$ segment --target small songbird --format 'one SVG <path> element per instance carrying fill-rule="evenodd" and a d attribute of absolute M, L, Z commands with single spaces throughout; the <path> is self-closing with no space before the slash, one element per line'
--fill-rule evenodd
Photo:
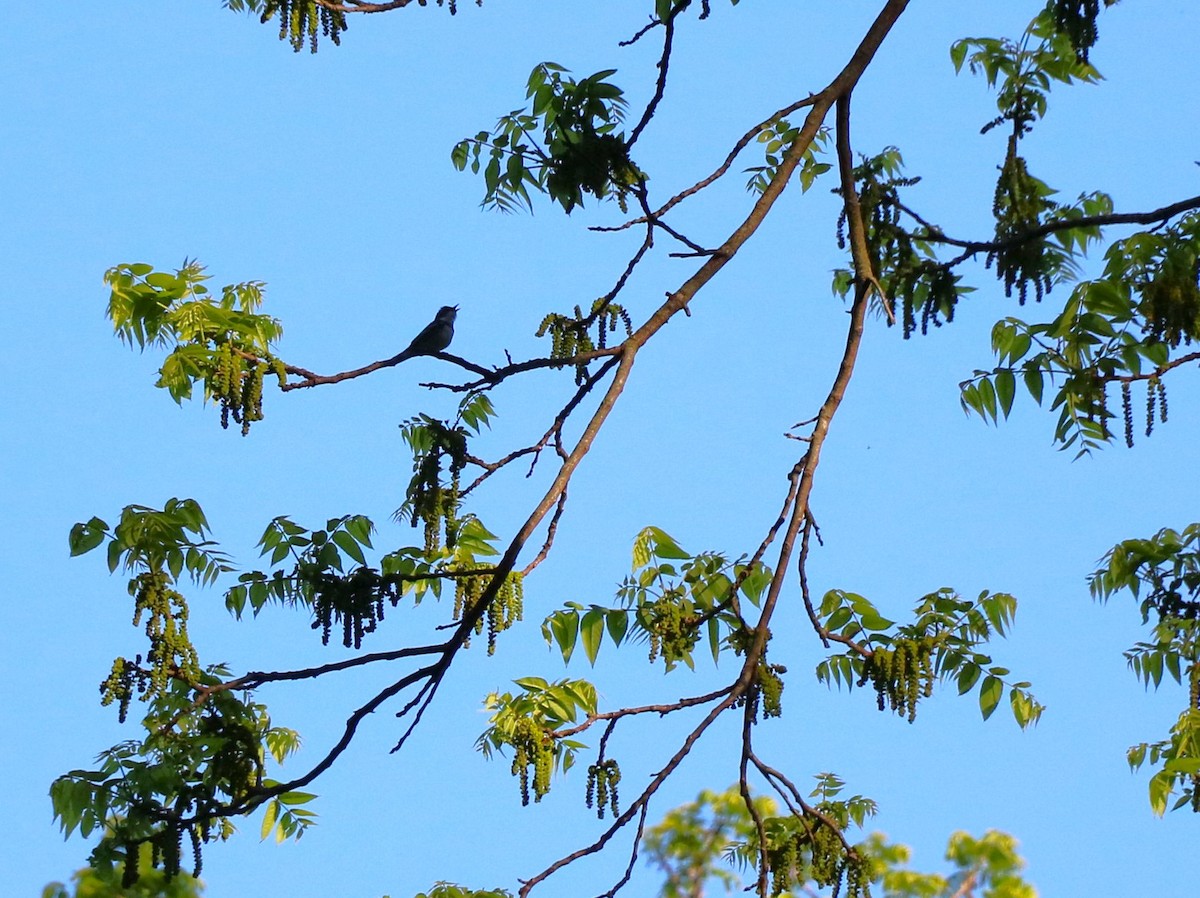
<path fill-rule="evenodd" d="M 399 363 L 415 356 L 432 355 L 445 350 L 451 343 L 454 333 L 454 324 L 458 308 L 457 306 L 443 306 L 438 311 L 433 321 L 428 325 L 415 337 L 407 348 L 395 357 L 395 362 Z"/>

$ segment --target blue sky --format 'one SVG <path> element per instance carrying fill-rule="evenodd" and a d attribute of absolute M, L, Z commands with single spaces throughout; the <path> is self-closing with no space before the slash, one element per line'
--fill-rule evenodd
<path fill-rule="evenodd" d="M 96 557 L 68 560 L 65 535 L 73 522 L 183 495 L 198 499 L 225 547 L 249 568 L 263 524 L 281 512 L 313 527 L 340 513 L 367 513 L 381 527 L 377 546 L 408 545 L 413 536 L 389 522 L 411 470 L 396 424 L 419 411 L 451 415 L 455 399 L 417 386 L 452 374 L 428 358 L 334 387 L 266 397 L 266 418 L 247 439 L 219 429 L 213 408 L 175 405 L 152 385 L 159 357 L 132 353 L 110 336 L 101 273 L 115 263 L 145 261 L 164 269 L 198 256 L 218 283 L 267 281 L 267 310 L 284 320 L 283 358 L 328 373 L 395 354 L 443 303 L 461 304 L 454 352 L 483 365 L 546 353 L 533 334 L 546 311 L 587 303 L 610 288 L 638 238 L 586 231 L 618 220 L 616 207 L 507 217 L 480 211 L 481 182 L 450 167 L 450 146 L 521 104 L 529 69 L 551 59 L 581 74 L 614 67 L 636 110 L 650 94 L 655 46 L 617 47 L 644 22 L 649 2 L 463 5 L 455 18 L 433 7 L 353 20 L 341 47 L 296 55 L 268 29 L 208 1 L 49 5 L 0 35 L 0 296 L 4 310 L 0 545 L 9 618 L 0 644 L 5 690 L 0 752 L 10 777 L 0 829 L 0 874 L 13 895 L 30 895 L 81 866 L 88 846 L 59 837 L 45 792 L 52 779 L 134 732 L 98 706 L 96 688 L 115 656 L 141 650 L 123 585 Z M 1149 439 L 1077 462 L 1050 446 L 1053 417 L 1019 398 L 1012 420 L 996 430 L 961 414 L 956 383 L 991 364 L 989 326 L 1008 314 L 1044 321 L 1066 294 L 1020 311 L 982 270 L 970 272 L 978 291 L 950 327 L 910 341 L 872 321 L 858 372 L 823 455 L 812 502 L 826 545 L 811 558 L 813 588 L 861 591 L 894 616 L 937 587 L 1010 591 L 1021 601 L 1015 633 L 993 655 L 1029 681 L 1049 711 L 1025 734 L 1000 713 L 984 724 L 972 700 L 938 695 L 912 725 L 875 711 L 872 695 L 829 693 L 809 676 L 821 653 L 792 596 L 777 621 L 771 658 L 790 667 L 783 719 L 759 727 L 763 755 L 799 780 L 830 769 L 882 805 L 875 827 L 914 847 L 918 868 L 936 868 L 949 833 L 999 828 L 1017 835 L 1042 894 L 1186 894 L 1197 820 L 1184 813 L 1153 819 L 1141 775 L 1129 775 L 1124 748 L 1163 736 L 1184 701 L 1176 688 L 1148 695 L 1125 669 L 1121 651 L 1140 637 L 1132 602 L 1091 603 L 1084 577 L 1113 542 L 1195 519 L 1199 398 L 1185 371 L 1169 384 L 1172 419 Z M 640 357 L 624 400 L 578 475 L 553 554 L 527 585 L 528 627 L 506 634 L 494 659 L 472 650 L 405 751 L 387 754 L 399 733 L 389 712 L 377 714 L 336 769 L 318 783 L 320 824 L 298 844 L 258 845 L 256 820 L 206 856 L 207 895 L 410 895 L 439 879 L 509 887 L 600 832 L 582 803 L 583 777 L 567 776 L 541 806 L 522 809 L 506 763 L 485 763 L 471 746 L 485 724 L 481 698 L 520 675 L 592 677 L 607 708 L 700 693 L 730 672 L 701 664 L 697 676 L 648 667 L 637 645 L 567 669 L 543 644 L 536 622 L 564 601 L 609 602 L 639 528 L 655 523 L 694 551 L 751 552 L 776 512 L 798 445 L 781 434 L 816 411 L 836 367 L 846 315 L 828 289 L 830 270 L 844 263 L 832 239 L 838 203 L 821 181 L 806 195 L 792 189 L 749 245 Z M 1069 196 L 1104 188 L 1122 211 L 1144 211 L 1197 192 L 1194 45 L 1200 9 L 1184 0 L 1153 0 L 1106 11 L 1093 60 L 1108 81 L 1054 93 L 1049 116 L 1026 142 L 1032 170 Z M 667 98 L 636 157 L 660 199 L 706 175 L 750 124 L 830 80 L 878 4 L 715 3 L 711 20 L 681 27 Z M 908 11 L 854 96 L 856 150 L 899 146 L 919 184 L 913 202 L 952 233 L 985 236 L 1002 135 L 977 133 L 995 111 L 983 80 L 954 75 L 947 49 L 957 36 L 1018 34 L 1039 3 L 929 1 Z M 300 619 L 276 609 L 240 626 L 227 618 L 218 593 L 194 593 L 192 629 L 203 659 L 240 670 L 297 667 L 334 657 Z M 300 729 L 307 742 L 294 770 L 322 755 L 346 716 L 395 670 L 261 693 L 278 723 Z M 571 384 L 544 374 L 497 392 L 498 421 L 479 449 L 493 457 L 539 433 Z M 735 732 L 718 725 L 653 805 L 650 817 L 736 778 Z M 636 724 L 613 738 L 628 795 L 673 752 L 679 725 Z M 749 208 L 741 176 L 682 207 L 676 224 L 701 242 L 718 241 Z M 493 531 L 507 537 L 541 494 L 546 468 L 528 482 L 515 473 L 481 496 L 475 509 Z M 623 296 L 638 321 L 694 270 L 659 247 Z M 621 854 L 550 881 L 541 894 L 578 895 L 620 873 Z M 421 638 L 443 608 L 425 608 L 411 621 L 395 613 L 377 648 Z"/>

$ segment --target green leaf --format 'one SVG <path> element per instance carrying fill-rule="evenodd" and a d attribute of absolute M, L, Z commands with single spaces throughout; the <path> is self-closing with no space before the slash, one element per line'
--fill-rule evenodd
<path fill-rule="evenodd" d="M 70 553 L 72 557 L 84 554 L 94 549 L 102 543 L 108 529 L 108 525 L 96 516 L 85 523 L 76 523 L 72 528 L 69 535 L 69 541 Z"/>
<path fill-rule="evenodd" d="M 573 652 L 579 628 L 579 615 L 577 611 L 557 611 L 549 617 L 543 627 L 543 634 L 549 628 L 550 634 L 547 638 L 548 643 L 551 636 L 558 646 L 563 657 L 564 663 L 568 663 Z"/>
<path fill-rule="evenodd" d="M 275 826 L 278 811 L 280 806 L 277 801 L 270 801 L 266 805 L 260 833 L 260 838 L 265 840 L 273 830 Z"/>
<path fill-rule="evenodd" d="M 979 399 L 983 410 L 992 420 L 994 424 L 998 419 L 997 412 L 997 399 L 996 390 L 991 380 L 987 377 L 982 377 L 978 382 L 977 386 L 979 394 Z"/>
<path fill-rule="evenodd" d="M 893 626 L 894 622 L 883 617 L 876 611 L 872 608 L 867 610 L 860 615 L 860 619 L 863 629 L 870 631 L 883 631 Z"/>
<path fill-rule="evenodd" d="M 662 559 L 686 560 L 692 557 L 678 545 L 673 538 L 657 527 L 648 528 L 652 536 L 653 548 L 654 555 Z"/>
<path fill-rule="evenodd" d="M 344 552 L 361 565 L 366 565 L 366 560 L 364 554 L 358 543 L 351 534 L 343 530 L 339 530 L 333 533 L 332 538 L 333 542 Z"/>
<path fill-rule="evenodd" d="M 1162 816 L 1167 808 L 1167 803 L 1173 788 L 1174 776 L 1165 770 L 1161 770 L 1152 776 L 1149 785 L 1149 800 L 1153 813 L 1157 816 Z"/>
<path fill-rule="evenodd" d="M 961 670 L 956 679 L 958 691 L 960 695 L 967 693 L 978 681 L 983 672 L 979 665 L 967 663 Z"/>
<path fill-rule="evenodd" d="M 853 613 L 850 608 L 843 606 L 834 611 L 829 617 L 825 623 L 826 629 L 833 631 L 839 630 L 842 627 L 852 618 Z"/>
<path fill-rule="evenodd" d="M 1025 387 L 1038 405 L 1042 405 L 1042 392 L 1044 383 L 1042 376 L 1042 369 L 1035 364 L 1030 363 L 1025 366 L 1025 370 L 1021 373 L 1021 377 L 1025 377 Z"/>
<path fill-rule="evenodd" d="M 980 691 L 979 702 L 982 715 L 985 720 L 989 718 L 995 710 L 1003 696 L 1003 682 L 997 678 L 990 675 L 984 679 L 983 685 Z"/>
<path fill-rule="evenodd" d="M 1010 414 L 1015 394 L 1015 378 L 1011 369 L 1001 369 L 996 373 L 995 382 L 995 388 L 1001 411 L 1006 419 Z"/>
<path fill-rule="evenodd" d="M 603 637 L 605 621 L 604 609 L 594 608 L 584 615 L 580 623 L 580 633 L 585 652 L 590 664 L 594 665 Z"/>
<path fill-rule="evenodd" d="M 629 620 L 629 616 L 627 611 L 619 609 L 615 609 L 607 612 L 605 616 L 605 624 L 611 639 L 615 645 L 620 645 L 627 631 Z"/>
<path fill-rule="evenodd" d="M 297 805 L 306 803 L 318 797 L 313 793 L 291 791 L 278 796 L 279 801 L 288 805 Z"/>
<path fill-rule="evenodd" d="M 953 43 L 950 49 L 950 57 L 956 73 L 960 72 L 970 46 L 966 40 L 960 40 Z"/>

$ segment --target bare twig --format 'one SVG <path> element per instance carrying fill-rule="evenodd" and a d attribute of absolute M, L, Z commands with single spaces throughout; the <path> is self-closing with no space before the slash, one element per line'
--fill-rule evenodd
<path fill-rule="evenodd" d="M 656 713 L 662 716 L 687 708 L 709 703 L 729 694 L 732 687 L 726 687 L 704 695 L 680 699 L 675 702 L 619 709 L 611 712 L 602 712 L 590 715 L 581 723 L 576 726 L 556 731 L 550 734 L 553 738 L 566 738 L 587 730 L 598 721 L 609 721 L 611 725 L 622 718 L 650 713 Z M 605 731 L 604 740 L 608 738 L 609 729 Z"/>
<path fill-rule="evenodd" d="M 626 147 L 632 147 L 652 118 L 665 93 L 669 64 L 673 41 L 676 18 L 690 6 L 691 0 L 686 0 L 672 8 L 663 24 L 665 33 L 662 53 L 657 65 L 659 72 L 654 93 L 647 105 L 641 118 L 633 129 L 626 143 Z"/>
<path fill-rule="evenodd" d="M 545 539 L 541 548 L 538 553 L 521 571 L 522 576 L 527 576 L 543 562 L 551 549 L 559 521 L 566 507 L 568 492 L 565 488 L 560 495 L 554 512 L 548 525 Z"/>
<path fill-rule="evenodd" d="M 623 875 L 613 887 L 596 898 L 614 898 L 617 892 L 627 884 L 631 877 L 633 868 L 638 856 L 639 847 L 644 831 L 645 823 L 649 805 L 644 804 L 641 808 L 636 832 L 632 841 L 629 862 Z"/>

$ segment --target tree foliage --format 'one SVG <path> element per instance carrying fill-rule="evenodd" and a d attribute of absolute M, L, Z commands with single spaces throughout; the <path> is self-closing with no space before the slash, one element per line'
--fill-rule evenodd
<path fill-rule="evenodd" d="M 667 197 L 657 192 L 673 173 L 644 171 L 633 155 L 667 93 L 670 54 L 682 22 L 709 18 L 709 0 L 655 0 L 650 21 L 629 42 L 662 38 L 662 52 L 647 104 L 629 128 L 627 96 L 610 68 L 577 78 L 556 62 L 537 63 L 525 84 L 525 105 L 451 148 L 451 164 L 482 177 L 483 207 L 508 212 L 532 208 L 541 194 L 568 213 L 612 199 L 642 241 L 607 293 L 568 312 L 539 312 L 529 328 L 552 341 L 548 356 L 485 366 L 439 352 L 460 378 L 436 387 L 462 397 L 452 420 L 419 413 L 401 425 L 414 472 L 395 518 L 422 531 L 418 544 L 376 548 L 382 532 L 364 514 L 344 513 L 313 529 L 280 514 L 268 520 L 259 543 L 264 569 L 246 569 L 218 546 L 197 501 L 175 498 L 159 509 L 129 504 L 113 527 L 97 516 L 70 531 L 72 555 L 103 548 L 111 571 L 123 569 L 145 645 L 116 659 L 101 692 L 123 720 L 137 702 L 142 731 L 51 785 L 54 812 L 66 834 L 98 835 L 91 868 L 121 871 L 122 888 L 201 866 L 204 846 L 231 837 L 236 821 L 261 809 L 263 835 L 297 839 L 313 821 L 308 786 L 339 760 L 365 716 L 396 699 L 404 747 L 452 666 L 485 630 L 489 655 L 526 616 L 524 584 L 552 549 L 572 480 L 622 395 L 638 352 L 675 319 L 756 232 L 786 188 L 834 178 L 843 209 L 831 236 L 848 254 L 831 287 L 849 306 L 846 347 L 829 392 L 810 410 L 773 524 L 741 545 L 689 550 L 650 521 L 634 540 L 631 569 L 610 600 L 599 594 L 537 614 L 545 639 L 568 662 L 580 647 L 589 665 L 644 663 L 691 669 L 705 653 L 730 673 L 722 688 L 669 703 L 606 709 L 592 681 L 525 677 L 484 699 L 489 720 L 476 745 L 485 757 L 507 756 L 523 804 L 540 801 L 581 758 L 587 760 L 585 807 L 610 821 L 601 836 L 523 880 L 519 896 L 626 831 L 665 873 L 664 896 L 697 895 L 712 877 L 730 887 L 747 870 L 756 894 L 1029 895 L 1011 837 L 952 837 L 947 877 L 905 872 L 906 849 L 860 831 L 875 805 L 826 772 L 807 795 L 757 751 L 756 727 L 793 712 L 790 695 L 817 680 L 831 687 L 870 688 L 879 709 L 915 723 L 921 703 L 943 686 L 974 695 L 985 719 L 1006 699 L 1018 726 L 1034 725 L 1045 711 L 1027 683 L 991 656 L 1015 621 L 1017 598 L 987 589 L 972 600 L 947 587 L 916 598 L 905 621 L 891 621 L 868 598 L 838 587 L 810 596 L 806 563 L 819 532 L 810 499 L 821 451 L 851 379 L 871 308 L 909 339 L 952 322 L 983 262 L 1004 294 L 1045 322 L 1007 315 L 991 331 L 996 363 L 961 382 L 962 407 L 995 424 L 1009 415 L 1020 390 L 1058 414 L 1052 440 L 1085 456 L 1114 441 L 1118 401 L 1126 443 L 1134 443 L 1133 386 L 1146 383 L 1145 435 L 1167 418 L 1165 379 L 1200 356 L 1189 348 L 1200 335 L 1200 197 L 1145 212 L 1123 212 L 1098 188 L 1068 202 L 1033 172 L 1023 141 L 1050 112 L 1050 91 L 1100 80 L 1089 56 L 1098 36 L 1099 0 L 1051 0 L 1017 38 L 967 37 L 950 47 L 950 63 L 993 89 L 998 112 L 982 126 L 1008 132 L 991 205 L 995 231 L 980 240 L 951 236 L 905 199 L 916 181 L 896 146 L 857 155 L 850 134 L 852 93 L 908 2 L 885 0 L 841 72 L 749 128 L 710 176 Z M 138 262 L 110 268 L 108 317 L 122 341 L 165 353 L 156 384 L 178 402 L 198 395 L 247 432 L 268 411 L 267 374 L 287 393 L 368 375 L 402 361 L 398 356 L 327 376 L 282 360 L 280 322 L 262 313 L 264 285 L 250 280 L 210 293 L 202 266 L 189 260 L 173 271 Z M 1167 737 L 1130 748 L 1130 765 L 1151 767 L 1151 808 L 1200 808 L 1200 524 L 1115 546 L 1090 584 L 1101 600 L 1126 589 L 1138 599 L 1150 636 L 1127 653 L 1134 674 L 1157 688 L 1165 673 L 1187 688 L 1186 708 Z M 275 605 L 309 617 L 323 645 L 336 638 L 351 655 L 305 670 L 234 672 L 204 660 L 188 634 L 188 589 L 215 585 L 235 618 Z M 274 723 L 256 692 L 269 683 L 312 680 L 393 661 L 406 670 L 348 716 L 343 736 L 305 771 L 280 773 L 301 736 Z M 645 830 L 652 798 L 719 717 L 741 719 L 736 792 L 708 793 Z M 544 370 L 570 373 L 567 401 L 547 408 L 541 437 L 489 460 L 479 446 L 507 382 Z M 227 0 L 227 7 L 279 23 L 281 39 L 317 50 L 319 32 L 338 45 L 351 13 L 401 13 L 411 0 Z M 747 212 L 708 247 L 673 223 L 672 210 L 702 194 L 753 144 L 763 152 L 749 167 Z M 612 737 L 666 715 L 698 719 L 647 783 L 624 783 Z M 524 524 L 498 537 L 473 507 L 473 497 L 522 465 L 551 467 L 549 487 L 531 496 Z M 695 265 L 652 310 L 619 296 L 658 238 Z M 801 607 L 826 653 L 813 671 L 791 671 L 769 659 L 780 604 Z M 393 612 L 432 597 L 444 610 L 439 627 L 398 647 L 363 650 Z M 1103 273 L 1081 280 L 1083 255 L 1093 245 L 1105 246 Z M 445 883 L 432 886 L 429 897 L 502 895 Z"/>

